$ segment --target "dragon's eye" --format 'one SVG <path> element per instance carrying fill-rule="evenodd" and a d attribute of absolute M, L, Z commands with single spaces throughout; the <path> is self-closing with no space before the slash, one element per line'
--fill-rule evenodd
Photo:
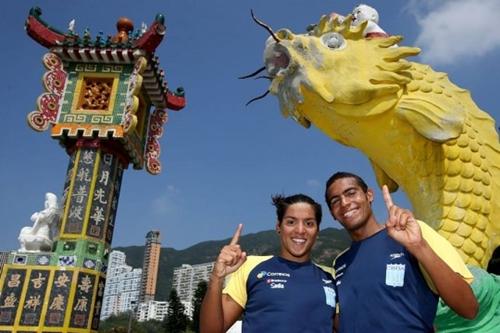
<path fill-rule="evenodd" d="M 344 38 L 341 34 L 333 32 L 332 33 L 328 33 L 322 36 L 321 35 L 321 40 L 324 45 L 331 49 L 341 49 L 346 46 L 345 45 L 345 40 Z"/>

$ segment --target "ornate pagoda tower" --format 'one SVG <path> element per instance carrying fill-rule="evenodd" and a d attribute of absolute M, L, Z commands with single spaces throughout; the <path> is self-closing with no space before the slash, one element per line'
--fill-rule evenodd
<path fill-rule="evenodd" d="M 74 22 L 70 22 L 68 33 L 57 31 L 41 20 L 40 8 L 32 8 L 26 22 L 26 30 L 29 36 L 49 50 L 42 60 L 47 70 L 43 77 L 45 91 L 37 100 L 38 109 L 28 115 L 28 123 L 36 132 L 51 129 L 51 136 L 63 146 L 69 155 L 69 160 L 62 197 L 59 224 L 52 248 L 12 252 L 2 272 L 0 283 L 0 333 L 13 332 L 97 332 L 104 289 L 108 256 L 113 234 L 123 172 L 131 163 L 134 169 L 144 169 L 153 174 L 161 172 L 159 139 L 167 119 L 167 109 L 179 110 L 186 106 L 182 87 L 173 92 L 168 89 L 164 74 L 154 53 L 164 37 L 166 30 L 163 16 L 159 14 L 149 28 L 143 26 L 140 31 L 135 31 L 132 22 L 125 18 L 119 18 L 116 35 L 104 38 L 101 33 L 93 38 L 87 28 L 81 36 L 74 32 Z"/>

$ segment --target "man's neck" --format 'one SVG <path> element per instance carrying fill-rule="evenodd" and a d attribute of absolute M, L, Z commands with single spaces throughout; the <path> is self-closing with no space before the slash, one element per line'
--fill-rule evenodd
<path fill-rule="evenodd" d="M 375 218 L 371 217 L 364 226 L 361 227 L 355 230 L 349 232 L 350 236 L 353 241 L 360 241 L 372 236 L 373 235 L 379 231 L 385 228 L 385 226 L 383 225 L 378 224 Z"/>

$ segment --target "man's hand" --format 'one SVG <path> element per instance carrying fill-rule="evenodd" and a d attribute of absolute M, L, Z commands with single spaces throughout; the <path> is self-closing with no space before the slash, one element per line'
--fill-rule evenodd
<path fill-rule="evenodd" d="M 385 202 L 389 213 L 386 225 L 388 235 L 405 247 L 418 261 L 430 278 L 435 287 L 438 294 L 447 305 L 459 315 L 468 319 L 473 319 L 477 314 L 479 306 L 476 299 L 468 283 L 458 274 L 453 271 L 448 264 L 441 259 L 423 237 L 420 227 L 410 211 L 401 208 L 394 205 L 387 187 L 384 185 L 382 189 Z"/>
<path fill-rule="evenodd" d="M 382 187 L 383 196 L 388 212 L 388 217 L 386 222 L 386 226 L 389 236 L 405 247 L 411 252 L 411 249 L 422 245 L 423 240 L 420 228 L 411 211 L 399 207 L 393 204 L 392 198 L 386 185 Z"/>
<path fill-rule="evenodd" d="M 212 275 L 220 279 L 224 278 L 238 269 L 246 260 L 246 252 L 242 251 L 238 243 L 243 225 L 239 224 L 235 233 L 229 245 L 224 246 L 221 251 L 217 259 L 213 270 Z"/>

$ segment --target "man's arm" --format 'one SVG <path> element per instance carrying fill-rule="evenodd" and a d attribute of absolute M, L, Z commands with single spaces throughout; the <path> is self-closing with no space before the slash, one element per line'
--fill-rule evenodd
<path fill-rule="evenodd" d="M 219 255 L 214 266 L 208 286 L 207 292 L 202 303 L 200 314 L 200 328 L 202 333 L 223 333 L 240 317 L 243 311 L 242 307 L 237 303 L 228 295 L 222 293 L 223 286 L 225 277 L 234 272 L 246 261 L 246 253 L 242 251 L 238 243 L 242 227 L 240 223 L 229 245 L 223 247 Z"/>
<path fill-rule="evenodd" d="M 473 319 L 477 314 L 479 306 L 475 297 L 468 283 L 458 274 L 453 271 L 434 251 L 424 238 L 420 243 L 407 247 L 408 251 L 417 259 L 429 276 L 433 283 L 439 295 L 449 307 L 459 315 L 468 319 Z"/>
<path fill-rule="evenodd" d="M 423 238 L 420 226 L 410 211 L 401 208 L 393 204 L 392 199 L 386 186 L 384 185 L 382 190 L 389 215 L 386 225 L 388 235 L 401 244 L 417 259 L 429 276 L 433 283 L 439 296 L 443 299 L 445 303 L 459 315 L 468 319 L 473 319 L 477 314 L 479 305 L 469 285 L 461 276 L 456 273 L 436 254 L 427 241 Z"/>

